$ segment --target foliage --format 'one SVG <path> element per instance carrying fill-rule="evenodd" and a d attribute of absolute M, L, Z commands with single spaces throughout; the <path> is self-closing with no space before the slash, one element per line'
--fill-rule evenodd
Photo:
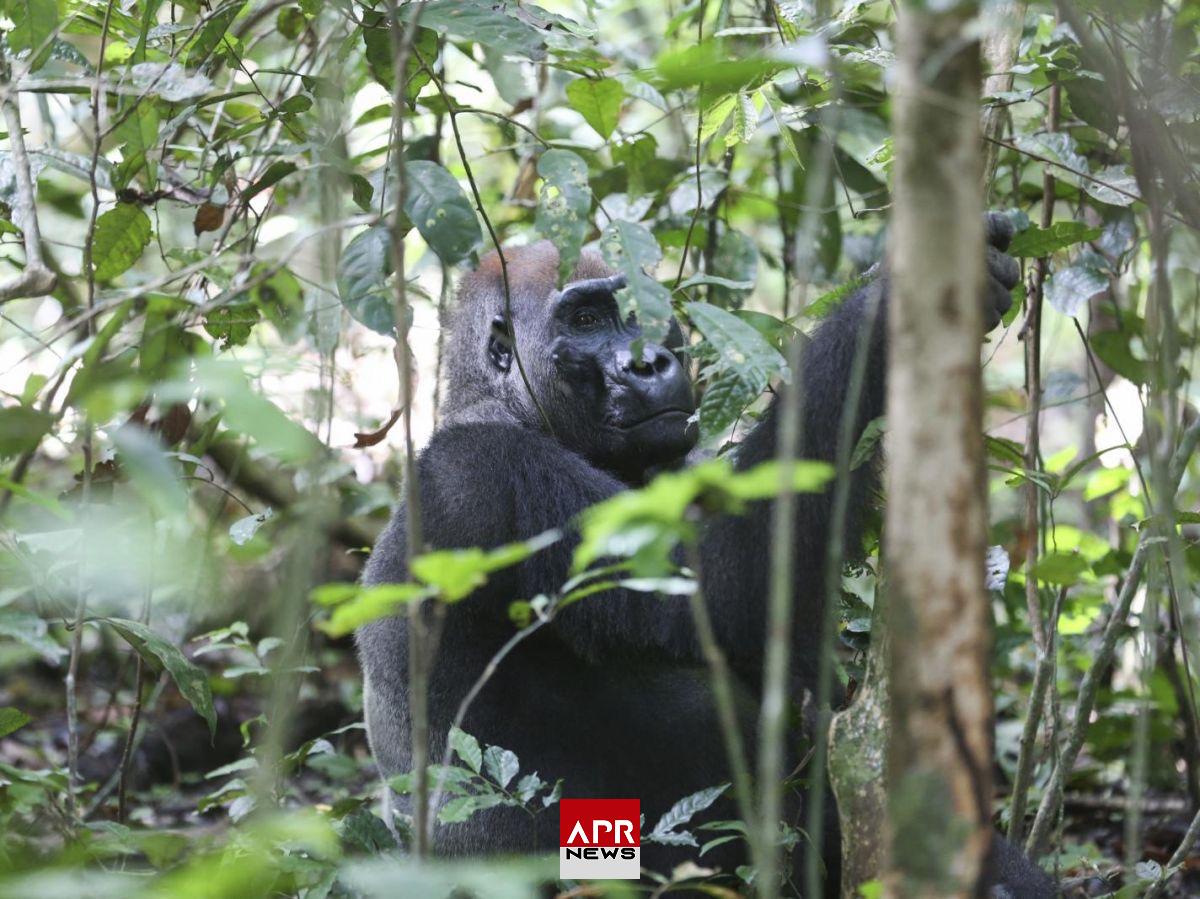
<path fill-rule="evenodd" d="M 374 775 L 360 725 L 362 698 L 349 632 L 418 603 L 466 602 L 485 579 L 564 538 L 551 532 L 514 545 L 419 553 L 408 584 L 359 588 L 360 566 L 399 492 L 403 446 L 395 341 L 407 333 L 418 377 L 411 419 L 418 445 L 435 424 L 441 341 L 457 277 L 499 244 L 552 240 L 566 281 L 580 252 L 595 251 L 628 279 L 617 300 L 655 340 L 678 318 L 700 390 L 698 424 L 714 460 L 618 496 L 583 515 L 572 577 L 555 596 L 513 598 L 514 625 L 536 629 L 573 601 L 601 602 L 614 585 L 684 603 L 696 588 L 680 556 L 704 516 L 793 490 L 824 490 L 833 470 L 813 461 L 734 474 L 725 451 L 790 379 L 786 348 L 877 275 L 889 205 L 894 5 L 880 0 L 833 3 L 507 3 L 437 0 L 394 7 L 379 3 L 2 0 L 1 101 L 6 104 L 0 187 L 0 895 L 194 895 L 531 895 L 556 869 L 543 858 L 421 866 L 387 856 L 397 837 L 373 811 Z M 1192 5 L 1088 7 L 1071 23 L 1050 3 L 1031 3 L 1020 21 L 984 21 L 981 31 L 1020 27 L 1012 84 L 992 85 L 986 106 L 1003 114 L 988 202 L 1011 211 L 1024 278 L 1013 313 L 985 347 L 999 768 L 1012 784 L 1039 663 L 1032 634 L 1056 625 L 1051 700 L 1032 745 L 1029 812 L 1052 793 L 1054 762 L 1074 727 L 1083 742 L 1060 787 L 1070 796 L 1200 803 L 1196 688 L 1200 480 L 1195 451 L 1200 259 L 1200 19 Z M 1127 835 L 1082 803 L 1068 805 L 1052 854 L 1068 874 L 1101 870 L 1112 889 L 1161 885 L 1183 828 L 1168 814 Z M 521 768 L 515 754 L 456 730 L 453 759 L 431 761 L 449 822 L 504 804 L 541 814 L 572 786 Z M 841 580 L 836 663 L 850 693 L 861 686 L 876 594 L 878 530 L 871 528 L 864 559 Z M 715 785 L 679 802 L 647 835 L 703 853 L 747 833 L 743 821 L 690 824 L 724 789 Z M 10 296 L 6 286 L 33 265 L 24 241 L 37 224 L 55 285 L 47 296 Z M 1025 382 L 1030 313 L 1040 299 L 1041 378 Z M 887 425 L 873 421 L 848 462 L 871 465 Z M 718 873 L 710 888 L 749 890 L 755 871 Z M 1112 671 L 1097 671 L 1095 656 L 1111 619 Z M 1042 406 L 1040 446 L 1025 427 L 1032 396 Z M 1110 618 L 1131 583 L 1127 614 Z"/>

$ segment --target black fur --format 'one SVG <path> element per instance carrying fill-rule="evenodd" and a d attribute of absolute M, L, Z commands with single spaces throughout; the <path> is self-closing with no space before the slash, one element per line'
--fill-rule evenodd
<path fill-rule="evenodd" d="M 730 779 L 706 672 L 686 600 L 618 591 L 580 601 L 511 653 L 472 705 L 462 728 L 485 742 L 516 751 L 524 771 L 536 770 L 547 780 L 563 778 L 570 797 L 638 797 L 649 826 L 680 797 Z M 464 283 L 452 336 L 447 419 L 420 456 L 418 471 L 424 539 L 430 547 L 492 547 L 570 524 L 576 513 L 646 477 L 653 451 L 637 452 L 615 462 L 589 453 L 591 418 L 600 414 L 579 399 L 596 391 L 563 380 L 587 377 L 587 355 L 562 361 L 580 342 L 558 343 L 552 313 L 557 255 L 545 244 L 507 253 L 516 341 L 543 407 L 539 412 L 523 393 L 516 366 L 504 370 L 488 361 L 493 319 L 504 311 L 493 258 Z M 706 526 L 701 539 L 702 585 L 715 629 L 737 678 L 739 708 L 748 750 L 753 753 L 765 627 L 770 509 L 764 502 L 744 516 L 718 519 Z M 464 695 L 514 629 L 506 611 L 513 600 L 556 592 L 566 580 L 574 542 L 570 538 L 495 576 L 471 598 L 449 607 L 430 689 L 431 759 L 440 760 L 448 729 Z M 873 303 L 878 305 L 855 432 L 883 411 L 887 279 L 880 279 L 851 297 L 819 328 L 803 354 L 803 457 L 833 460 L 852 361 Z M 399 617 L 362 627 L 357 639 L 367 684 L 367 720 L 372 750 L 385 777 L 410 769 L 406 620 Z M 792 696 L 814 687 L 831 498 L 824 494 L 797 497 Z M 557 816 L 552 812 L 533 819 L 520 810 L 496 807 L 463 824 L 437 827 L 436 851 L 450 855 L 553 850 L 557 845 Z M 374 550 L 363 580 L 369 584 L 406 581 L 406 512 L 400 508 Z M 1053 896 L 1053 886 L 1028 860 L 997 839 L 995 873 L 1018 896 Z M 1006 307 L 1015 272 L 1003 251 L 1010 231 L 992 223 L 990 271 L 1005 284 L 988 284 L 989 317 Z M 775 455 L 776 417 L 773 407 L 735 451 L 738 468 L 750 467 Z M 854 475 L 846 547 L 857 547 L 869 476 L 866 466 Z M 644 845 L 643 865 L 662 873 L 695 851 Z M 838 833 L 831 813 L 822 854 L 830 871 L 828 890 L 837 894 Z M 731 842 L 706 855 L 702 862 L 729 871 L 744 861 L 739 844 Z M 585 253 L 575 278 L 597 278 L 607 274 L 599 260 Z M 706 817 L 736 817 L 731 801 L 722 801 Z M 800 815 L 799 799 L 792 797 L 788 815 Z M 553 437 L 542 426 L 541 411 L 550 417 Z"/>

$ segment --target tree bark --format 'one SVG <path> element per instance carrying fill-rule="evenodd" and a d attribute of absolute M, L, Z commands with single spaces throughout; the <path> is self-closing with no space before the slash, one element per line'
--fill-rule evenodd
<path fill-rule="evenodd" d="M 972 1 L 934 9 L 912 1 L 902 9 L 898 28 L 899 70 L 894 101 L 895 197 L 891 250 L 894 277 L 889 322 L 888 500 L 885 547 L 891 639 L 891 734 L 888 757 L 890 856 L 884 889 L 890 896 L 973 896 L 991 837 L 991 693 L 988 675 L 990 617 L 983 580 L 986 541 L 985 474 L 981 433 L 981 377 L 979 355 L 984 252 L 979 121 L 980 49 L 969 28 L 979 9 Z"/>

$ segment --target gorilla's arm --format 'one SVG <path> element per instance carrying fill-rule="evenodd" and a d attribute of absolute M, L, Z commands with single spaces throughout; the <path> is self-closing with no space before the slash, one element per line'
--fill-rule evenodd
<path fill-rule="evenodd" d="M 804 348 L 799 379 L 793 388 L 785 388 L 736 450 L 738 468 L 748 468 L 776 457 L 780 403 L 800 403 L 802 413 L 799 457 L 836 463 L 845 417 L 852 416 L 847 452 L 853 451 L 867 423 L 884 413 L 886 390 L 886 339 L 890 284 L 886 274 L 852 294 L 822 323 Z M 736 666 L 756 675 L 763 646 L 770 546 L 770 503 L 757 504 L 746 516 L 717 519 L 706 531 L 702 557 L 716 562 L 703 571 L 705 591 L 716 629 Z M 802 683 L 807 683 L 816 661 L 831 522 L 833 488 L 822 493 L 797 495 L 794 555 L 794 660 Z M 1014 231 L 1006 216 L 993 213 L 986 220 L 986 274 L 982 298 L 985 329 L 991 331 L 1011 305 L 1010 289 L 1019 281 L 1019 266 L 1005 253 Z M 875 467 L 865 464 L 849 474 L 843 547 L 844 555 L 853 556 L 860 550 L 862 524 Z M 861 389 L 852 392 L 853 373 L 859 351 L 865 353 Z"/>
<path fill-rule="evenodd" d="M 418 466 L 423 542 L 432 549 L 478 547 L 491 548 L 553 529 L 565 529 L 565 538 L 516 566 L 496 573 L 470 598 L 449 607 L 448 614 L 462 623 L 505 634 L 513 632 L 507 609 L 514 600 L 557 593 L 569 577 L 572 555 L 579 538 L 570 528 L 578 513 L 626 488 L 622 483 L 540 432 L 513 424 L 461 424 L 441 429 L 422 454 Z M 560 612 L 553 628 L 578 655 L 592 660 L 612 651 L 664 650 L 679 657 L 696 655 L 687 602 L 676 599 L 661 600 L 644 593 L 616 590 L 581 600 Z M 363 579 L 368 584 L 406 580 L 404 509 L 400 510 L 376 547 Z"/>
<path fill-rule="evenodd" d="M 853 293 L 819 327 L 803 350 L 800 376 L 794 388 L 785 388 L 736 450 L 736 466 L 742 470 L 776 458 L 780 403 L 801 402 L 801 458 L 835 462 L 844 414 L 854 415 L 851 450 L 868 422 L 884 413 L 885 391 L 887 279 L 880 279 Z M 736 667 L 755 677 L 763 649 L 771 535 L 771 503 L 759 503 L 744 516 L 717 518 L 705 532 L 702 559 L 714 562 L 703 569 L 704 588 L 714 625 Z M 797 494 L 793 590 L 795 639 L 792 654 L 803 681 L 816 661 L 833 488 L 817 494 Z M 857 549 L 874 469 L 866 464 L 850 474 L 844 547 L 852 553 Z M 850 396 L 851 374 L 860 346 L 865 355 L 864 377 L 857 397 Z"/>

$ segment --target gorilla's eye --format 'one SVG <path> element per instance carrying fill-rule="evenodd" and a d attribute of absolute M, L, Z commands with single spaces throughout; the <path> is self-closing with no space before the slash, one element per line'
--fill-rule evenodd
<path fill-rule="evenodd" d="M 574 328 L 581 330 L 591 330 L 599 326 L 602 321 L 601 317 L 594 311 L 590 309 L 579 309 L 571 316 L 571 323 Z"/>

